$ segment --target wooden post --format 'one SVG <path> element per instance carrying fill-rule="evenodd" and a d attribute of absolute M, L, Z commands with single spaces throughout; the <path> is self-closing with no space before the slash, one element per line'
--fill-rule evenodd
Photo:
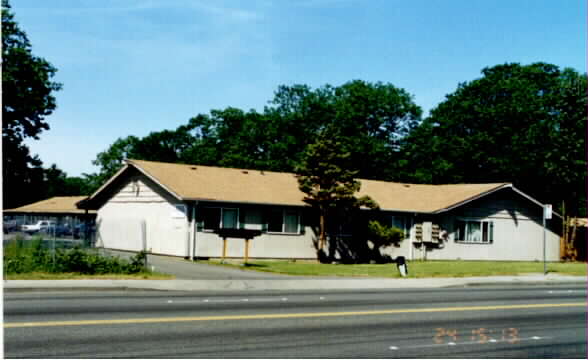
<path fill-rule="evenodd" d="M 226 256 L 227 244 L 227 238 L 225 237 L 223 237 L 223 249 L 222 256 L 222 260 L 223 264 Z"/>
<path fill-rule="evenodd" d="M 251 239 L 246 238 L 245 241 L 245 249 L 244 264 L 247 264 L 249 255 L 249 240 Z"/>

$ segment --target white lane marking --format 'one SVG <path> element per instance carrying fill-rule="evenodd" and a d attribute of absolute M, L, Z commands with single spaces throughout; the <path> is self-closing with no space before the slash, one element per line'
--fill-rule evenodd
<path fill-rule="evenodd" d="M 586 293 L 586 291 L 584 290 L 551 290 L 547 292 L 550 294 L 562 294 L 579 293 Z"/>
<path fill-rule="evenodd" d="M 403 346 L 403 349 L 408 349 L 429 348 L 451 346 L 477 345 L 482 345 L 485 343 L 478 341 L 469 341 L 467 342 L 462 342 L 454 343 L 456 342 L 451 342 L 440 344 L 424 344 L 408 346 Z M 553 337 L 544 337 L 535 336 L 528 338 L 520 338 L 516 340 L 519 342 L 534 340 L 542 340 L 553 339 Z M 505 340 L 489 339 L 487 343 L 502 343 L 512 341 L 510 340 Z M 394 345 L 393 347 L 397 349 L 389 348 L 392 350 L 398 349 Z"/>
<path fill-rule="evenodd" d="M 182 304 L 212 303 L 232 303 L 255 302 L 284 302 L 289 300 L 285 297 L 281 298 L 256 298 L 248 299 L 250 298 L 236 299 L 213 299 L 191 300 L 167 300 L 167 303 Z"/>
<path fill-rule="evenodd" d="M 321 297 L 323 296 L 319 297 L 320 300 L 325 300 L 325 297 Z"/>
<path fill-rule="evenodd" d="M 392 350 L 398 350 L 398 347 L 394 346 L 390 346 L 389 349 Z"/>

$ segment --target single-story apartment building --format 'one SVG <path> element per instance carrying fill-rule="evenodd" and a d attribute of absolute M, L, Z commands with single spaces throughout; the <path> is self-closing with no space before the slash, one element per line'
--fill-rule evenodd
<path fill-rule="evenodd" d="M 80 202 L 77 206 L 96 210 L 97 244 L 106 248 L 134 251 L 146 250 L 154 253 L 193 258 L 243 257 L 246 241 L 223 234 L 222 229 L 249 229 L 256 235 L 247 246 L 249 258 L 316 259 L 318 217 L 312 208 L 303 201 L 304 195 L 299 189 L 295 174 L 253 170 L 132 160 L 127 160 L 124 166 L 91 196 Z M 407 259 L 515 260 L 543 260 L 543 205 L 508 183 L 432 185 L 397 183 L 361 179 L 361 189 L 358 195 L 368 195 L 379 204 L 380 210 L 361 210 L 365 214 L 375 214 L 380 220 L 405 230 L 406 238 L 398 245 L 381 250 L 391 257 L 403 256 Z M 547 221 L 545 250 L 548 261 L 559 260 L 559 215 L 554 214 L 554 218 Z M 339 239 L 352 238 L 354 218 L 330 227 L 330 237 Z"/>
<path fill-rule="evenodd" d="M 26 223 L 32 223 L 41 220 L 51 219 L 59 223 L 66 223 L 75 224 L 89 220 L 93 221 L 96 216 L 96 211 L 80 209 L 77 205 L 79 202 L 87 198 L 87 196 L 57 196 L 33 203 L 24 205 L 17 208 L 3 210 L 3 219 L 8 220 L 19 218 L 19 222 Z"/>
<path fill-rule="evenodd" d="M 17 208 L 3 210 L 3 229 L 5 234 L 15 232 L 20 232 L 23 224 L 33 224 L 43 220 L 49 220 L 66 236 L 70 236 L 78 238 L 85 238 L 91 236 L 91 229 L 96 217 L 96 210 L 80 209 L 77 205 L 79 202 L 87 198 L 87 196 L 57 196 L 33 203 L 21 206 Z"/>

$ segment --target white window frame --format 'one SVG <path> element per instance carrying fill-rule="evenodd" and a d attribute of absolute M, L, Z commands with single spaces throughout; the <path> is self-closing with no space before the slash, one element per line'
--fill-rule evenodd
<path fill-rule="evenodd" d="M 494 221 L 489 219 L 471 218 L 457 218 L 456 220 L 454 232 L 454 240 L 456 243 L 469 244 L 475 244 L 490 245 L 494 243 Z M 476 222 L 480 224 L 480 230 L 481 232 L 480 241 L 475 241 L 467 239 L 468 233 L 468 223 L 472 223 Z M 465 230 L 465 236 L 461 236 L 459 233 L 459 226 L 456 224 L 459 222 L 465 222 L 464 232 Z M 488 241 L 484 241 L 484 226 L 485 222 L 487 225 L 487 237 Z M 457 237 L 464 237 L 464 239 L 460 239 Z"/>
<path fill-rule="evenodd" d="M 292 235 L 296 235 L 300 234 L 301 230 L 300 211 L 296 210 L 284 209 L 280 209 L 280 210 L 282 214 L 282 227 L 281 231 L 277 232 L 278 231 L 269 231 L 269 221 L 267 221 L 265 225 L 268 230 L 267 233 L 270 234 L 279 234 Z M 296 232 L 287 232 L 285 231 L 286 227 L 286 212 L 289 211 L 296 213 L 296 221 L 297 227 Z"/>

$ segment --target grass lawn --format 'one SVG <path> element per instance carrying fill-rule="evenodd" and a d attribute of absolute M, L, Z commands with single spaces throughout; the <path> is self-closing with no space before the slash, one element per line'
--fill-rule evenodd
<path fill-rule="evenodd" d="M 166 280 L 175 279 L 175 276 L 161 273 L 147 273 L 125 274 L 110 274 L 90 275 L 86 275 L 78 273 L 58 273 L 36 272 L 32 272 L 30 273 L 12 274 L 4 275 L 4 280 L 87 280 L 93 279 L 94 280 Z"/>
<path fill-rule="evenodd" d="M 220 264 L 220 260 L 211 260 L 207 262 L 216 265 L 237 267 L 243 269 L 302 276 L 306 275 L 311 276 L 381 277 L 388 277 L 393 278 L 400 277 L 395 264 L 324 264 L 308 262 L 280 261 L 250 261 L 245 267 L 238 263 L 230 263 Z M 506 275 L 512 275 L 534 273 L 543 273 L 543 262 L 480 261 L 413 261 L 407 263 L 409 278 L 450 277 L 460 277 Z M 587 263 L 548 263 L 547 268 L 549 273 L 553 273 L 569 275 L 587 275 Z"/>

